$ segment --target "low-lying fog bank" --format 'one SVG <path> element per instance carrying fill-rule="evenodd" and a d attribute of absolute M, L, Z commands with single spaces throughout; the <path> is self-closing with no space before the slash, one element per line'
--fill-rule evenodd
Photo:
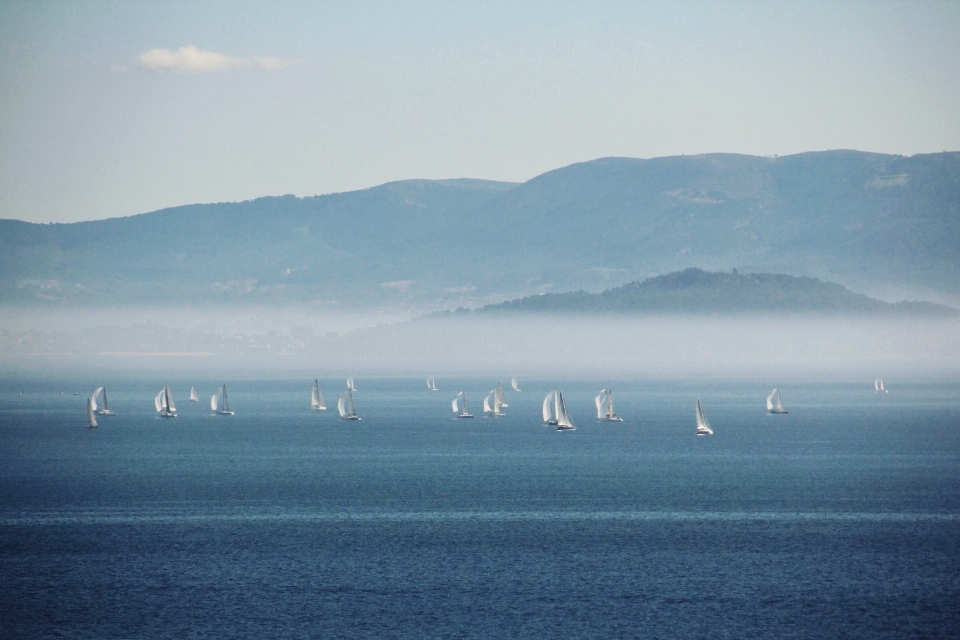
<path fill-rule="evenodd" d="M 567 316 L 481 317 L 474 315 L 418 318 L 410 321 L 381 314 L 355 315 L 315 314 L 303 311 L 207 312 L 183 310 L 164 314 L 136 311 L 80 317 L 62 314 L 38 318 L 5 315 L 0 325 L 0 367 L 6 374 L 81 369 L 104 370 L 204 370 L 221 373 L 277 373 L 285 371 L 310 371 L 313 375 L 450 373 L 533 374 L 574 377 L 583 375 L 654 376 L 695 375 L 737 377 L 761 374 L 774 377 L 832 375 L 846 376 L 908 374 L 960 375 L 960 322 L 953 320 L 799 316 Z"/>

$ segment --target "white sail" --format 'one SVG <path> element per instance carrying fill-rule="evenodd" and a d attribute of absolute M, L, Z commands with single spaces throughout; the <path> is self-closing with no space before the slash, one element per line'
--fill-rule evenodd
<path fill-rule="evenodd" d="M 499 407 L 508 407 L 508 405 L 505 401 L 504 397 L 504 393 L 501 381 L 498 380 L 498 384 L 496 388 L 495 401 L 495 405 Z"/>
<path fill-rule="evenodd" d="M 228 395 L 226 386 L 223 384 L 211 398 L 211 409 L 215 411 L 220 415 L 234 415 L 234 412 L 230 409 Z"/>
<path fill-rule="evenodd" d="M 766 400 L 766 406 L 768 411 L 773 411 L 774 407 L 773 399 L 776 394 L 778 389 L 774 388 L 768 396 Z"/>
<path fill-rule="evenodd" d="M 543 421 L 548 423 L 555 422 L 555 419 L 553 411 L 554 398 L 556 394 L 556 389 L 549 391 L 545 397 L 543 402 L 542 409 Z"/>
<path fill-rule="evenodd" d="M 352 376 L 349 376 L 346 382 L 347 389 L 350 391 L 356 391 L 356 389 L 354 385 L 354 380 Z"/>
<path fill-rule="evenodd" d="M 88 427 L 93 428 L 98 426 L 94 413 L 94 408 L 93 398 L 88 398 L 87 403 Z"/>
<path fill-rule="evenodd" d="M 356 413 L 352 395 L 352 390 L 348 389 L 340 398 L 338 402 L 338 409 L 341 419 L 354 420 L 360 420 L 359 416 Z"/>
<path fill-rule="evenodd" d="M 97 399 L 100 394 L 104 392 L 104 387 L 100 386 L 92 394 L 90 398 L 91 409 L 95 412 L 99 409 Z"/>
<path fill-rule="evenodd" d="M 484 398 L 483 405 L 483 409 L 485 413 L 490 414 L 494 413 L 492 407 L 491 409 L 490 400 L 494 396 L 495 390 L 491 390 L 489 394 Z"/>
<path fill-rule="evenodd" d="M 697 431 L 697 435 L 711 435 L 713 432 L 703 411 L 701 403 L 698 397 L 697 402 L 696 415 Z"/>
<path fill-rule="evenodd" d="M 558 390 L 556 393 L 556 410 L 557 430 L 576 430 L 569 415 L 562 395 L 562 391 Z"/>
<path fill-rule="evenodd" d="M 155 406 L 157 412 L 163 412 L 163 398 L 164 392 L 162 389 L 155 398 Z"/>
<path fill-rule="evenodd" d="M 190 396 L 189 400 L 192 402 L 199 402 L 199 397 L 195 389 L 196 388 L 192 386 L 190 392 Z"/>
<path fill-rule="evenodd" d="M 606 389 L 602 389 L 599 393 L 595 398 L 595 403 L 597 411 L 597 415 L 598 419 L 603 419 L 606 415 L 606 403 L 607 393 Z"/>
<path fill-rule="evenodd" d="M 102 415 L 114 415 L 114 412 L 111 411 L 108 406 L 107 395 L 105 387 L 100 387 L 102 395 L 103 401 L 103 405 L 98 413 Z"/>
<path fill-rule="evenodd" d="M 427 388 L 432 391 L 438 391 L 438 390 L 435 384 L 435 378 L 434 376 L 430 376 L 427 380 Z"/>
<path fill-rule="evenodd" d="M 323 398 L 322 394 L 319 388 L 318 382 L 316 379 L 312 390 L 311 399 L 311 407 L 315 410 L 326 410 L 326 407 Z"/>
<path fill-rule="evenodd" d="M 169 387 L 165 385 L 165 391 L 164 395 L 166 408 L 168 412 L 172 414 L 176 412 L 176 408 L 169 390 Z"/>
<path fill-rule="evenodd" d="M 782 404 L 779 390 L 777 387 L 776 391 L 775 406 L 774 410 L 778 413 L 786 413 Z"/>
<path fill-rule="evenodd" d="M 452 400 L 452 409 L 455 414 L 460 414 L 460 409 L 458 405 L 459 400 L 463 395 L 462 391 Z"/>
<path fill-rule="evenodd" d="M 511 381 L 511 386 L 514 391 L 519 392 L 521 391 L 518 386 L 518 381 L 516 376 L 514 376 Z"/>
<path fill-rule="evenodd" d="M 878 377 L 875 381 L 875 390 L 880 393 L 887 393 L 883 382 L 882 377 Z"/>

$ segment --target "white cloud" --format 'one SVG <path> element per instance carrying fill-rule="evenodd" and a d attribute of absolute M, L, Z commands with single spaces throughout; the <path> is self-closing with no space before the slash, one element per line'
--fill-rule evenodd
<path fill-rule="evenodd" d="M 288 66 L 287 62 L 272 56 L 248 58 L 237 58 L 214 52 L 202 50 L 193 45 L 188 45 L 175 51 L 159 48 L 149 50 L 139 55 L 137 59 L 138 64 L 145 68 L 157 71 L 171 71 L 185 73 L 208 73 L 224 71 L 237 68 L 258 66 L 265 69 L 272 70 L 282 69 Z"/>

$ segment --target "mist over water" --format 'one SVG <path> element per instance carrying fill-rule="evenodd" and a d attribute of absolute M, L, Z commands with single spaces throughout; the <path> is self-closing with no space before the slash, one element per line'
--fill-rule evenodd
<path fill-rule="evenodd" d="M 633 316 L 455 314 L 412 318 L 412 311 L 337 312 L 302 309 L 258 309 L 212 310 L 186 308 L 162 311 L 142 310 L 23 312 L 5 314 L 0 322 L 0 364 L 9 373 L 50 370 L 153 370 L 244 371 L 248 375 L 303 370 L 317 375 L 462 373 L 579 375 L 748 377 L 753 376 L 851 377 L 901 374 L 954 376 L 960 373 L 960 322 L 954 319 L 897 319 L 870 317 L 785 315 Z"/>

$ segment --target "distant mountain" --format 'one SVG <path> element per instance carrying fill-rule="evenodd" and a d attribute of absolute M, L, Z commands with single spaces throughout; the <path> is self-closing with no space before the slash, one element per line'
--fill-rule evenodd
<path fill-rule="evenodd" d="M 854 293 L 840 285 L 821 281 L 814 278 L 772 274 L 709 273 L 699 269 L 692 268 L 610 289 L 601 293 L 577 292 L 537 295 L 483 307 L 481 313 L 681 313 L 693 314 L 706 313 L 736 314 L 760 312 L 879 315 L 937 317 L 960 317 L 960 311 L 944 305 L 908 301 L 892 304 Z"/>
<path fill-rule="evenodd" d="M 304 198 L 289 196 L 243 202 L 185 206 L 124 218 L 72 224 L 39 225 L 0 219 L 0 303 L 49 302 L 60 304 L 150 302 L 327 304 L 340 306 L 405 305 L 418 308 L 476 306 L 537 293 L 578 290 L 596 291 L 687 267 L 812 276 L 876 295 L 960 301 L 960 152 L 905 157 L 849 151 L 827 151 L 774 158 L 720 154 L 649 159 L 609 158 L 567 166 L 520 184 L 468 180 L 396 182 L 361 191 Z"/>

